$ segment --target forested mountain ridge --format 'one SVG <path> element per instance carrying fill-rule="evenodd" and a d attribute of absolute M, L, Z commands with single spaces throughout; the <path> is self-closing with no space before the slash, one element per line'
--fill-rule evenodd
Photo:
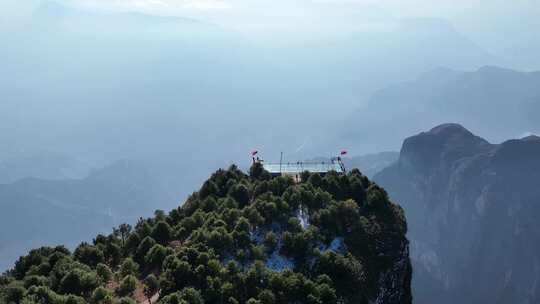
<path fill-rule="evenodd" d="M 1 299 L 9 303 L 132 303 L 138 295 L 144 294 L 160 303 L 411 303 L 410 283 L 411 271 L 408 255 L 408 242 L 405 236 L 407 227 L 402 209 L 388 200 L 386 192 L 356 170 L 344 175 L 332 172 L 323 177 L 317 174 L 303 173 L 303 182 L 297 184 L 287 177 L 272 178 L 256 163 L 247 175 L 233 166 L 226 170 L 218 170 L 181 206 L 166 214 L 158 211 L 153 218 L 141 219 L 133 229 L 128 225 L 122 225 L 108 236 L 99 235 L 90 243 L 83 243 L 71 253 L 65 247 L 39 248 L 20 258 L 13 268 L 0 277 Z"/>
<path fill-rule="evenodd" d="M 444 124 L 405 140 L 397 163 L 385 169 L 373 178 L 387 190 L 391 198 L 400 202 L 407 214 L 411 244 L 411 257 L 414 269 L 413 292 L 416 303 L 539 303 L 539 294 L 540 260 L 538 256 L 540 240 L 538 220 L 540 196 L 540 137 L 534 136 L 510 140 L 497 144 L 492 144 L 457 124 Z"/>

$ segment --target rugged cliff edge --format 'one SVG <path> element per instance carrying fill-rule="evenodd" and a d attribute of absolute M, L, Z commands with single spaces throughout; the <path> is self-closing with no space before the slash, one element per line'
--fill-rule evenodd
<path fill-rule="evenodd" d="M 415 271 L 413 287 L 416 303 L 539 303 L 540 296 L 540 224 L 537 220 L 540 214 L 540 138 L 533 136 L 497 144 L 491 144 L 457 124 L 446 124 L 404 140 L 399 161 L 374 177 L 377 182 L 388 190 L 390 197 L 400 203 L 406 211 L 410 229 L 411 257 Z"/>
<path fill-rule="evenodd" d="M 109 236 L 99 235 L 90 243 L 83 243 L 72 253 L 64 247 L 39 248 L 20 258 L 13 269 L 0 277 L 0 301 L 19 303 L 125 303 L 142 302 L 144 297 L 167 304 L 192 303 L 371 303 L 407 304 L 412 302 L 410 287 L 411 273 L 406 222 L 401 208 L 389 201 L 386 192 L 356 170 L 344 175 L 331 172 L 323 176 L 304 172 L 300 184 L 287 177 L 273 178 L 256 163 L 247 175 L 234 167 L 216 172 L 180 207 L 167 214 L 158 211 L 153 218 L 141 219 L 134 228 L 123 224 Z"/>

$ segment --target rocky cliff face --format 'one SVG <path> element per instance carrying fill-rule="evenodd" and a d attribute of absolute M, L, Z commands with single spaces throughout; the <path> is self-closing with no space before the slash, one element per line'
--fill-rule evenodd
<path fill-rule="evenodd" d="M 400 203 L 405 210 L 409 225 L 409 236 L 411 240 L 411 256 L 415 272 L 413 280 L 413 291 L 416 303 L 538 303 L 540 296 L 540 222 L 536 221 L 540 213 L 540 138 L 532 136 L 499 144 L 491 144 L 457 124 L 445 124 L 405 140 L 398 162 L 375 176 L 375 180 L 387 189 L 391 198 Z"/>
<path fill-rule="evenodd" d="M 395 259 L 391 267 L 381 275 L 378 282 L 379 284 L 377 297 L 374 303 L 378 304 L 395 303 L 412 303 L 412 296 L 410 287 L 411 285 L 411 276 L 412 272 L 409 254 L 409 242 L 402 242 L 400 251 L 399 258 Z"/>

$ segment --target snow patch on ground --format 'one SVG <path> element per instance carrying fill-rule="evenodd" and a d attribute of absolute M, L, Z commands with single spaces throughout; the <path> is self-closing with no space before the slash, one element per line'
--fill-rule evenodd
<path fill-rule="evenodd" d="M 258 245 L 264 244 L 263 243 L 265 238 L 265 231 L 258 229 L 260 230 L 250 231 L 250 237 L 251 241 Z"/>
<path fill-rule="evenodd" d="M 329 247 L 329 250 L 332 250 L 338 252 L 342 251 L 345 249 L 344 238 L 342 237 L 337 237 L 333 239 Z"/>
<path fill-rule="evenodd" d="M 282 255 L 281 255 L 276 251 L 272 253 L 272 255 L 267 259 L 266 266 L 269 268 L 273 270 L 280 271 L 288 269 L 293 269 L 295 265 L 293 260 Z"/>
<path fill-rule="evenodd" d="M 329 245 L 324 244 L 320 244 L 318 248 L 319 248 L 320 251 L 326 251 L 328 250 L 333 251 L 337 253 L 342 253 L 346 252 L 346 246 L 344 242 L 344 238 L 342 237 L 336 237 L 331 241 Z"/>
<path fill-rule="evenodd" d="M 308 229 L 310 225 L 309 220 L 309 216 L 308 212 L 304 211 L 304 209 L 300 207 L 297 213 L 297 218 L 299 219 L 301 226 L 304 230 Z"/>

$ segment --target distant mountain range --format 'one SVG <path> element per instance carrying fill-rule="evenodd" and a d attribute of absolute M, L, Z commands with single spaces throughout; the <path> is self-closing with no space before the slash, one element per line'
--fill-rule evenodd
<path fill-rule="evenodd" d="M 491 66 L 487 66 L 472 72 L 461 72 L 444 68 L 440 68 L 420 76 L 414 81 L 389 86 L 375 93 L 368 103 L 350 117 L 345 125 L 342 139 L 361 138 L 362 140 L 351 144 L 368 151 L 393 150 L 397 142 L 410 135 L 417 133 L 443 121 L 452 121 L 466 125 L 474 131 L 485 135 L 490 141 L 499 142 L 503 140 L 540 132 L 540 72 L 520 72 Z"/>
<path fill-rule="evenodd" d="M 0 128 L 13 131 L 0 133 L 0 140 L 11 143 L 8 149 L 34 151 L 44 147 L 101 163 L 107 163 L 119 159 L 177 159 L 181 154 L 188 164 L 211 158 L 218 148 L 224 154 L 220 158 L 240 163 L 241 155 L 253 145 L 269 147 L 267 153 L 273 155 L 298 144 L 307 136 L 314 138 L 305 149 L 312 148 L 311 154 L 320 153 L 320 147 L 313 147 L 320 136 L 344 118 L 343 112 L 350 113 L 350 107 L 379 88 L 408 79 L 440 64 L 462 70 L 499 62 L 444 20 L 430 19 L 398 19 L 386 14 L 367 20 L 363 11 L 338 12 L 320 22 L 339 27 L 339 31 L 329 26 L 323 33 L 313 29 L 250 35 L 203 20 L 123 12 L 77 9 L 45 1 L 24 24 L 17 24 L 4 33 L 0 27 L 0 39 L 10 48 L 0 48 L 0 89 L 3 101 L 0 105 Z M 379 152 L 393 149 L 378 149 L 364 152 Z M 350 15 L 345 23 L 339 16 Z M 230 140 L 230 134 L 237 134 L 235 140 Z M 210 166 L 205 174 L 219 166 Z M 290 125 L 295 125 L 295 132 L 290 132 Z M 274 145 L 279 137 L 280 147 Z"/>
<path fill-rule="evenodd" d="M 194 182 L 188 178 L 183 178 L 174 170 L 182 171 L 182 169 L 173 165 L 168 168 L 132 161 L 118 161 L 102 169 L 92 171 L 87 177 L 80 179 L 61 179 L 51 180 L 36 178 L 24 178 L 8 184 L 0 184 L 0 230 L 11 232 L 0 234 L 0 271 L 12 264 L 17 257 L 33 247 L 46 245 L 65 244 L 71 247 L 83 240 L 87 240 L 98 232 L 109 232 L 113 226 L 126 222 L 133 223 L 141 216 L 149 216 L 157 209 L 172 207 L 188 194 L 186 188 Z M 55 169 L 41 172 L 49 176 Z"/>
<path fill-rule="evenodd" d="M 398 160 L 399 156 L 399 152 L 391 151 L 375 153 L 370 154 L 348 157 L 342 157 L 342 160 L 347 170 L 351 170 L 355 168 L 359 169 L 363 174 L 370 178 L 371 178 L 385 168 L 389 166 Z M 309 161 L 314 161 L 316 162 L 320 161 L 329 162 L 330 158 L 319 157 L 319 158 L 310 159 Z"/>
<path fill-rule="evenodd" d="M 16 157 L 9 157 L 0 161 L 0 184 L 9 184 L 25 178 L 33 178 L 49 180 L 70 179 L 84 178 L 88 175 L 93 165 L 83 161 L 62 154 L 45 151 L 40 151 L 28 155 L 20 154 Z"/>
<path fill-rule="evenodd" d="M 397 161 L 399 157 L 399 152 L 387 151 L 388 152 L 383 152 L 363 155 L 359 156 L 347 157 L 343 159 L 345 165 L 348 170 L 355 168 L 360 169 L 362 173 L 371 178 L 385 168 L 391 165 Z"/>
<path fill-rule="evenodd" d="M 540 223 L 540 137 L 528 136 L 521 139 L 508 140 L 500 144 L 493 144 L 473 134 L 458 124 L 445 124 L 406 139 L 403 144 L 398 162 L 375 175 L 374 179 L 386 189 L 392 199 L 404 207 L 409 225 L 409 233 L 414 273 L 413 284 L 415 303 L 538 303 L 540 299 Z"/>

